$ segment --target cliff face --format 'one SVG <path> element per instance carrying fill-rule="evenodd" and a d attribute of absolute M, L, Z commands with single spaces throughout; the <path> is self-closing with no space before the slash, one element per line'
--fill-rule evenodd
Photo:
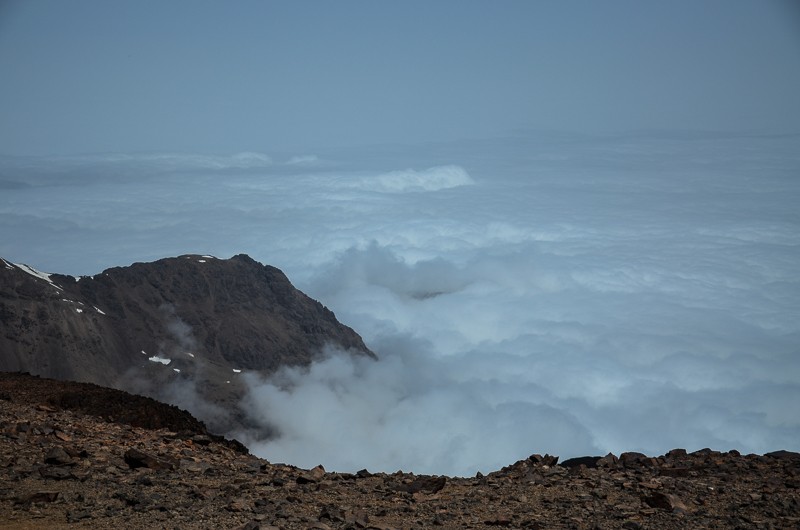
<path fill-rule="evenodd" d="M 212 403 L 230 404 L 241 395 L 240 373 L 244 371 L 272 372 L 284 365 L 307 365 L 328 343 L 357 355 L 375 356 L 353 330 L 337 321 L 333 312 L 296 289 L 279 269 L 260 264 L 244 254 L 225 260 L 207 256 L 189 255 L 112 268 L 90 278 L 41 273 L 24 265 L 0 261 L 0 370 L 25 371 L 46 377 L 93 383 L 136 391 L 162 398 L 160 390 L 173 380 L 194 380 L 198 393 Z"/>

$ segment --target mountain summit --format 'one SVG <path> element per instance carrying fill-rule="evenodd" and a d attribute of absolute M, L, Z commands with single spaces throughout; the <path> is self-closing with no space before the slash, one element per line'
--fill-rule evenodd
<path fill-rule="evenodd" d="M 376 357 L 352 329 L 338 322 L 333 312 L 295 288 L 279 269 L 261 264 L 244 254 L 227 259 L 196 255 L 187 255 L 108 269 L 94 276 L 79 277 L 43 273 L 28 266 L 0 260 L 0 318 L 3 332 L 0 338 L 0 370 L 29 372 L 46 377 L 92 383 L 135 391 L 161 399 L 170 399 L 164 393 L 170 382 L 192 381 L 197 393 L 210 403 L 231 404 L 242 395 L 240 373 L 250 371 L 268 375 L 283 366 L 307 365 L 329 345 L 359 355 Z"/>

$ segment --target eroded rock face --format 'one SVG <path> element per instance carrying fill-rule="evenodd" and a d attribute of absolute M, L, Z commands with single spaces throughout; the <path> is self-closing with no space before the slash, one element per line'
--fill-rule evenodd
<path fill-rule="evenodd" d="M 241 374 L 252 370 L 266 375 L 283 366 L 307 365 L 329 344 L 357 355 L 375 356 L 352 329 L 338 322 L 332 312 L 295 288 L 280 270 L 260 264 L 243 254 L 224 260 L 207 256 L 189 255 L 109 269 L 90 278 L 41 273 L 28 267 L 0 260 L 0 318 L 3 322 L 0 337 L 0 370 L 28 372 L 46 377 L 92 383 L 130 390 L 168 400 L 165 390 L 175 381 L 192 381 L 192 389 L 208 402 L 230 409 L 242 396 Z"/>
<path fill-rule="evenodd" d="M 324 529 L 521 528 L 629 529 L 796 528 L 800 522 L 800 454 L 784 451 L 761 455 L 742 455 L 736 452 L 674 450 L 660 457 L 592 458 L 563 468 L 557 457 L 534 455 L 492 473 L 471 478 L 420 476 L 409 473 L 333 473 L 320 466 L 307 470 L 266 461 L 240 451 L 234 442 L 208 435 L 203 425 L 185 412 L 113 390 L 67 382 L 56 382 L 20 374 L 0 374 L 0 522 L 19 528 L 155 528 Z M 110 421 L 106 402 L 129 403 L 129 418 Z M 59 398 L 64 394 L 87 394 L 87 401 L 80 404 Z M 147 414 L 157 417 L 151 428 L 131 424 Z"/>

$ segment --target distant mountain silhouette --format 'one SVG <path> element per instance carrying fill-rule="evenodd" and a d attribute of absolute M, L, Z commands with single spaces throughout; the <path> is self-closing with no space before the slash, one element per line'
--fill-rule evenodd
<path fill-rule="evenodd" d="M 45 377 L 91 383 L 134 391 L 169 401 L 180 401 L 171 383 L 192 381 L 192 391 L 209 403 L 225 408 L 233 407 L 243 393 L 242 374 L 251 371 L 268 374 L 283 366 L 307 365 L 329 344 L 357 355 L 374 356 L 357 333 L 337 321 L 333 312 L 296 289 L 279 269 L 259 263 L 244 254 L 226 260 L 208 256 L 186 255 L 152 262 L 112 268 L 94 276 L 77 278 L 64 275 L 42 273 L 30 267 L 0 260 L 0 370 L 28 372 Z"/>

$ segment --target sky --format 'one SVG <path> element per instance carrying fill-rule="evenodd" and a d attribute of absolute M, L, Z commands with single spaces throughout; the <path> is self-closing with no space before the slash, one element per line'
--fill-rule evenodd
<path fill-rule="evenodd" d="M 214 152 L 317 150 L 330 147 L 482 137 L 521 128 L 585 132 L 660 129 L 797 132 L 800 109 L 800 7 L 793 1 L 718 0 L 659 2 L 654 1 L 360 2 L 208 2 L 3 0 L 0 5 L 0 101 L 0 153 L 10 155 L 159 151 Z"/>
<path fill-rule="evenodd" d="M 250 391 L 243 404 L 254 423 L 278 428 L 281 437 L 263 441 L 257 431 L 232 433 L 269 461 L 336 470 L 406 471 L 458 475 L 490 472 L 536 452 L 572 457 L 634 450 L 656 455 L 677 447 L 742 451 L 800 450 L 800 209 L 800 46 L 798 10 L 792 2 L 609 2 L 251 3 L 59 2 L 0 2 L 0 72 L 0 129 L 0 257 L 46 271 L 89 276 L 109 267 L 189 253 L 227 257 L 241 253 L 282 269 L 297 287 L 322 302 L 362 336 L 381 361 L 360 360 L 330 349 L 308 369 L 287 370 L 268 379 L 242 372 Z"/>

